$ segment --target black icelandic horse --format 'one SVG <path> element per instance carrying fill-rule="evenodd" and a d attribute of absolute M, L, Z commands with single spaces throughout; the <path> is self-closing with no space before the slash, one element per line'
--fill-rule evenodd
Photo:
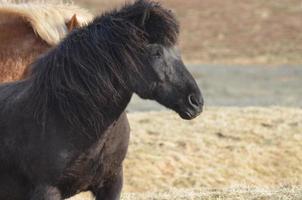
<path fill-rule="evenodd" d="M 203 100 L 199 89 L 190 73 L 186 69 L 175 46 L 177 42 L 179 27 L 174 15 L 157 3 L 146 0 L 138 0 L 119 9 L 104 14 L 85 27 L 76 30 L 71 33 L 56 47 L 32 64 L 32 71 L 28 79 L 0 85 L 0 200 L 62 200 L 83 191 L 92 191 L 97 200 L 119 199 L 122 183 L 122 163 L 126 154 L 129 136 L 129 127 L 127 118 L 124 111 L 133 93 L 138 94 L 142 98 L 155 100 L 161 104 L 175 111 L 184 119 L 192 119 L 202 112 Z"/>

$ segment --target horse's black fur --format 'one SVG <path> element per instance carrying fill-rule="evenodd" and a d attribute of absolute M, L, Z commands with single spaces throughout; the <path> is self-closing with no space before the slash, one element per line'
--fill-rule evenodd
<path fill-rule="evenodd" d="M 68 197 L 82 191 L 91 190 L 95 195 L 97 200 L 118 198 L 122 184 L 122 162 L 125 156 L 128 144 L 129 130 L 128 122 L 124 111 L 131 98 L 133 91 L 144 98 L 153 99 L 177 112 L 185 119 L 190 119 L 198 115 L 201 111 L 203 105 L 201 94 L 193 78 L 185 68 L 174 47 L 177 42 L 179 30 L 178 24 L 172 13 L 156 3 L 145 0 L 139 0 L 132 4 L 127 5 L 118 10 L 108 12 L 97 18 L 86 27 L 81 28 L 73 32 L 68 36 L 55 48 L 33 63 L 31 75 L 23 81 L 0 85 L 0 156 L 0 177 L 6 177 L 0 180 L 0 199 L 18 200 L 25 199 L 37 200 L 46 199 L 57 200 Z M 11 193 L 3 189 L 5 184 L 12 188 Z M 20 195 L 13 196 L 14 190 L 19 191 Z"/>

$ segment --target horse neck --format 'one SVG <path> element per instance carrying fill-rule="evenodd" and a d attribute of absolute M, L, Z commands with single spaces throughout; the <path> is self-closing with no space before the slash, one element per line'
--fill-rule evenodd
<path fill-rule="evenodd" d="M 87 135 L 91 136 L 91 134 L 97 135 L 101 133 L 123 113 L 131 98 L 132 93 L 127 87 L 125 71 L 118 69 L 111 69 L 107 62 L 100 56 L 102 52 L 97 52 L 98 46 L 78 46 L 74 43 L 79 43 L 78 35 L 72 35 L 60 45 L 34 64 L 32 73 L 33 83 L 33 95 L 35 99 L 31 102 L 35 102 L 34 108 L 41 120 L 46 119 L 49 114 L 59 115 L 64 121 L 68 122 L 70 127 Z M 96 38 L 91 38 L 90 44 L 97 44 Z"/>

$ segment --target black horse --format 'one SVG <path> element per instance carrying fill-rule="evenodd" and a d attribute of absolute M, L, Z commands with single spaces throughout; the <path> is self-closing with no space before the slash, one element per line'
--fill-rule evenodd
<path fill-rule="evenodd" d="M 179 30 L 178 24 L 172 13 L 156 3 L 145 0 L 140 0 L 119 9 L 103 14 L 87 26 L 74 31 L 68 36 L 55 48 L 33 63 L 31 75 L 25 80 L 0 85 L 0 200 L 60 200 L 71 196 L 83 191 L 92 191 L 97 200 L 110 199 L 119 199 L 122 183 L 122 164 L 127 150 L 129 135 L 129 127 L 127 118 L 124 111 L 133 93 L 138 94 L 141 98 L 152 99 L 175 111 L 184 119 L 192 119 L 201 113 L 203 104 L 202 96 L 193 78 L 186 69 L 176 47 Z"/>

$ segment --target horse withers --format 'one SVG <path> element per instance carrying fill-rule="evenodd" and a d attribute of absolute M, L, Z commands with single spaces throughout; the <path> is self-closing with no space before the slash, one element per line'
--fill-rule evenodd
<path fill-rule="evenodd" d="M 203 105 L 202 95 L 196 83 L 190 73 L 186 70 L 176 46 L 179 30 L 178 24 L 173 14 L 158 4 L 148 0 L 140 0 L 116 10 L 106 13 L 96 18 L 89 24 L 72 32 L 56 47 L 51 50 L 32 64 L 29 77 L 21 81 L 8 83 L 0 85 L 0 160 L 2 164 L 0 168 L 0 199 L 23 200 L 27 199 L 34 200 L 62 200 L 83 191 L 91 191 L 97 199 L 119 199 L 122 183 L 122 164 L 127 151 L 129 136 L 129 125 L 124 111 L 134 92 L 143 98 L 155 100 L 161 104 L 175 111 L 184 119 L 192 119 L 201 113 Z"/>

